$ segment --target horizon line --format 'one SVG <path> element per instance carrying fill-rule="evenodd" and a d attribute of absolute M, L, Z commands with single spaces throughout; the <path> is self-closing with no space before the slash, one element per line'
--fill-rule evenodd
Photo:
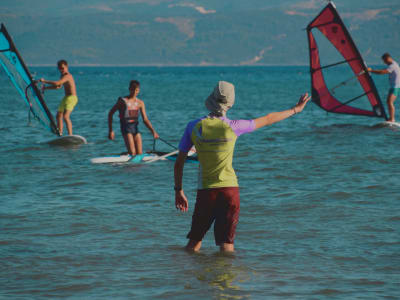
<path fill-rule="evenodd" d="M 309 66 L 308 64 L 93 64 L 87 63 L 89 64 L 83 63 L 85 64 L 68 64 L 68 66 L 73 67 L 258 67 L 281 66 L 298 66 L 302 67 Z M 29 67 L 53 67 L 57 64 L 49 64 L 28 64 Z"/>
<path fill-rule="evenodd" d="M 86 63 L 82 64 L 68 64 L 69 67 L 156 67 L 160 68 L 169 67 L 180 67 L 184 68 L 197 67 L 309 67 L 309 64 L 95 64 Z M 55 67 L 57 64 L 49 64 L 26 64 L 30 67 Z M 371 63 L 368 65 L 379 65 L 382 63 L 376 62 L 375 63 Z"/>

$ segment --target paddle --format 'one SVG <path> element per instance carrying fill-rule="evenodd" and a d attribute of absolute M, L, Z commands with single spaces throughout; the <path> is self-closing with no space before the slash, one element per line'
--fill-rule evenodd
<path fill-rule="evenodd" d="M 164 155 L 160 156 L 157 157 L 152 160 L 145 162 L 146 164 L 154 162 L 165 158 L 176 154 L 180 151 L 179 150 L 175 150 L 175 151 L 168 153 Z"/>

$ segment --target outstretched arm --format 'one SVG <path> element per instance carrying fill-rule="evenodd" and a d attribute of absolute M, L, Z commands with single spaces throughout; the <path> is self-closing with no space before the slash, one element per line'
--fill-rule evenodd
<path fill-rule="evenodd" d="M 141 110 L 141 114 L 143 119 L 143 121 L 146 126 L 151 132 L 153 135 L 154 139 L 158 139 L 159 137 L 158 133 L 155 131 L 150 121 L 147 116 L 145 108 L 145 105 L 142 101 L 142 105 L 140 109 Z"/>
<path fill-rule="evenodd" d="M 68 81 L 68 75 L 63 75 L 60 80 L 56 81 L 52 81 L 46 80 L 43 78 L 40 79 L 40 82 L 51 85 L 51 86 L 55 86 L 57 90 L 58 89 L 61 88 L 62 85 Z M 45 89 L 49 89 L 48 87 Z"/>
<path fill-rule="evenodd" d="M 390 72 L 386 69 L 375 70 L 371 68 L 367 68 L 368 72 L 370 72 L 376 74 L 381 74 L 379 75 L 387 74 Z"/>
<path fill-rule="evenodd" d="M 297 104 L 292 108 L 291 109 L 279 112 L 273 112 L 261 117 L 254 120 L 255 124 L 255 129 L 258 129 L 281 121 L 293 115 L 301 112 L 304 108 L 306 104 L 311 98 L 308 94 L 307 92 L 306 94 L 302 95 L 299 100 Z"/>
<path fill-rule="evenodd" d="M 43 90 L 54 90 L 59 89 L 63 86 L 59 85 L 58 86 L 56 85 L 51 85 L 49 86 L 43 86 Z"/>
<path fill-rule="evenodd" d="M 180 151 L 176 160 L 174 168 L 175 193 L 175 206 L 177 210 L 184 211 L 184 212 L 188 210 L 188 201 L 186 197 L 182 188 L 183 170 L 187 155 L 187 153 Z"/>

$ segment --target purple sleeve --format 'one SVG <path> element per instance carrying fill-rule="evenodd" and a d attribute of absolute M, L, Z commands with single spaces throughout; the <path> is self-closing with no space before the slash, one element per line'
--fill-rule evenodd
<path fill-rule="evenodd" d="M 390 73 L 393 72 L 394 68 L 394 66 L 395 65 L 391 64 L 385 69 Z"/>
<path fill-rule="evenodd" d="M 187 126 L 181 139 L 178 147 L 181 152 L 185 152 L 187 153 L 192 148 L 193 144 L 192 139 L 191 141 L 191 136 L 194 126 L 198 123 L 200 119 L 197 120 L 189 122 Z"/>
<path fill-rule="evenodd" d="M 249 133 L 255 130 L 255 124 L 254 120 L 231 120 L 230 122 L 230 126 L 233 130 L 237 136 L 239 136 L 246 133 Z"/>

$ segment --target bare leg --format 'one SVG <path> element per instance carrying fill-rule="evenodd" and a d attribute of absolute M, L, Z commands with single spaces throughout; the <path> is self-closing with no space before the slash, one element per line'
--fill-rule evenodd
<path fill-rule="evenodd" d="M 223 242 L 220 246 L 220 251 L 223 252 L 234 252 L 234 244 L 224 243 Z"/>
<path fill-rule="evenodd" d="M 126 133 L 128 134 L 123 135 L 125 144 L 127 149 L 128 153 L 133 156 L 137 154 L 136 151 L 134 139 L 131 133 Z"/>
<path fill-rule="evenodd" d="M 57 125 L 61 136 L 63 133 L 63 112 L 59 112 L 58 110 L 56 118 L 57 120 Z"/>
<path fill-rule="evenodd" d="M 142 146 L 142 140 L 141 135 L 142 134 L 138 133 L 134 136 L 134 141 L 136 148 L 136 154 L 141 154 L 143 153 Z"/>
<path fill-rule="evenodd" d="M 188 251 L 198 252 L 200 250 L 202 243 L 202 241 L 189 240 L 189 241 L 186 246 L 185 249 Z"/>
<path fill-rule="evenodd" d="M 396 96 L 394 94 L 390 93 L 389 93 L 387 97 L 387 102 L 389 113 L 389 122 L 395 122 L 395 112 L 394 101 L 396 100 Z"/>
<path fill-rule="evenodd" d="M 72 123 L 70 119 L 70 116 L 72 111 L 66 110 L 65 111 L 63 117 L 67 127 L 68 133 L 70 135 L 72 135 Z"/>

